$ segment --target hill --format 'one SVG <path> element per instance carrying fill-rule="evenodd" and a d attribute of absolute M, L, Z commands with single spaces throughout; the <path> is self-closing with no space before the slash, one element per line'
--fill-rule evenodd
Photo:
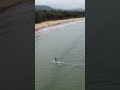
<path fill-rule="evenodd" d="M 86 10 L 81 8 L 78 8 L 74 9 L 69 9 L 69 11 L 84 11 Z"/>
<path fill-rule="evenodd" d="M 45 5 L 35 5 L 35 10 L 55 10 L 68 11 L 84 11 L 86 10 L 81 8 L 69 9 L 65 9 L 53 8 L 49 6 Z"/>
<path fill-rule="evenodd" d="M 52 7 L 44 5 L 35 5 L 35 10 L 54 10 Z"/>

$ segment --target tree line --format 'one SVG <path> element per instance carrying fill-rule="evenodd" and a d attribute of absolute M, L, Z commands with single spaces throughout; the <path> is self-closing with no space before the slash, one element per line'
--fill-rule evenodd
<path fill-rule="evenodd" d="M 68 11 L 54 10 L 47 11 L 45 10 L 35 10 L 35 23 L 38 23 L 51 20 L 57 20 L 61 19 L 59 20 L 65 19 L 74 18 L 85 17 L 85 12 L 83 11 L 79 12 L 81 11 Z"/>

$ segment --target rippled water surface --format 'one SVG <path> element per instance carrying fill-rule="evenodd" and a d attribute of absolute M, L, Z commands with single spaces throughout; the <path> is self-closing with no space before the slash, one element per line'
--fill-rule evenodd
<path fill-rule="evenodd" d="M 35 39 L 35 90 L 85 90 L 85 22 L 84 20 L 79 22 L 67 25 L 56 30 L 52 30 L 49 32 L 43 34 L 39 33 L 38 32 L 38 36 Z M 56 56 L 58 59 L 59 60 L 64 62 L 65 63 L 57 64 L 53 64 L 52 61 Z"/>

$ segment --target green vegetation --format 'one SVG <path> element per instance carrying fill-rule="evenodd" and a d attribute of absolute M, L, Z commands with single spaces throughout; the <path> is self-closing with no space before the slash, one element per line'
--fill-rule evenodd
<path fill-rule="evenodd" d="M 47 11 L 45 10 L 35 10 L 35 23 L 39 23 L 45 21 L 53 20 L 57 20 L 61 19 L 59 20 L 65 19 L 74 18 L 85 17 L 85 12 L 75 11 L 62 11 L 58 10 L 60 11 L 54 10 Z"/>

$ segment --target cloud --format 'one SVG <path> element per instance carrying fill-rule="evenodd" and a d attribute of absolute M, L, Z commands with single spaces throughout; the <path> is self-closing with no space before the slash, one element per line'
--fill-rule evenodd
<path fill-rule="evenodd" d="M 85 0 L 35 0 L 35 4 L 38 5 L 46 5 L 56 8 L 62 8 L 66 9 L 73 8 L 85 8 Z"/>

